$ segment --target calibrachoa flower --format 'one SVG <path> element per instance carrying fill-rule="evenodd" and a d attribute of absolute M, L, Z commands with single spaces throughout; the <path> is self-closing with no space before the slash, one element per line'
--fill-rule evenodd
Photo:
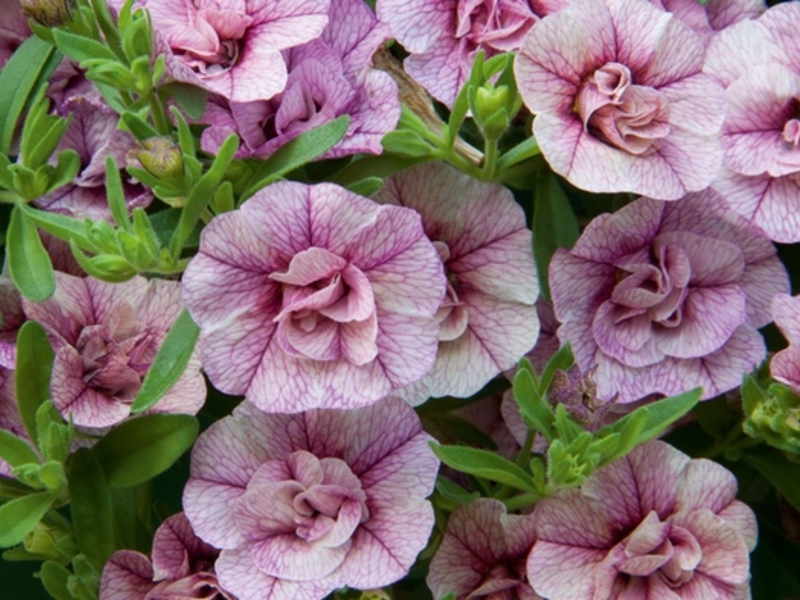
<path fill-rule="evenodd" d="M 376 10 L 379 17 L 390 25 L 393 35 L 412 54 L 404 62 L 405 70 L 438 99 L 449 106 L 453 104 L 458 92 L 468 78 L 476 55 L 482 48 L 488 58 L 498 53 L 518 50 L 527 34 L 540 17 L 563 8 L 569 1 L 563 0 L 377 0 Z"/>
<path fill-rule="evenodd" d="M 71 149 L 78 153 L 81 163 L 81 168 L 74 181 L 35 201 L 36 205 L 45 210 L 62 213 L 77 217 L 98 220 L 112 220 L 105 188 L 105 161 L 110 155 L 121 169 L 125 166 L 128 151 L 138 146 L 130 133 L 118 129 L 119 117 L 96 93 L 71 96 L 60 105 L 57 111 L 63 118 L 72 113 L 72 120 L 56 151 Z M 140 184 L 129 184 L 126 174 L 122 173 L 124 191 L 128 208 L 145 207 L 152 201 L 153 197 L 149 190 Z"/>
<path fill-rule="evenodd" d="M 394 397 L 369 407 L 353 410 L 317 410 L 295 415 L 265 414 L 248 403 L 241 403 L 231 416 L 218 421 L 199 437 L 192 452 L 191 476 L 184 492 L 183 505 L 194 530 L 205 541 L 223 550 L 215 566 L 221 585 L 242 600 L 320 600 L 336 587 L 375 588 L 393 583 L 405 575 L 428 540 L 434 521 L 433 509 L 425 497 L 432 492 L 438 464 L 416 414 L 406 403 Z"/>
<path fill-rule="evenodd" d="M 18 0 L 0 0 L 0 69 L 2 69 L 15 50 L 31 35 L 27 17 L 22 12 Z"/>
<path fill-rule="evenodd" d="M 793 297 L 786 294 L 779 294 L 774 297 L 772 303 L 772 312 L 775 323 L 790 343 L 789 347 L 776 353 L 770 360 L 770 370 L 773 378 L 792 387 L 798 394 L 800 391 L 800 296 Z"/>
<path fill-rule="evenodd" d="M 491 600 L 541 600 L 529 585 L 526 572 L 526 560 L 535 540 L 534 518 L 530 515 L 508 515 L 502 503 L 496 499 L 480 498 L 470 504 L 458 507 L 448 520 L 443 540 L 432 560 L 426 581 L 435 598 L 440 598 L 452 592 L 457 600 L 484 598 Z"/>
<path fill-rule="evenodd" d="M 349 128 L 343 139 L 322 157 L 331 158 L 358 153 L 382 153 L 381 138 L 395 127 L 400 115 L 396 84 L 387 73 L 371 68 L 371 55 L 390 37 L 388 26 L 377 20 L 363 0 L 332 0 L 329 11 L 329 23 L 318 39 L 284 53 L 289 70 L 288 80 L 284 91 L 270 100 L 250 103 L 227 102 L 223 99 L 211 99 L 201 122 L 211 124 L 202 134 L 202 144 L 205 151 L 216 152 L 228 135 L 236 132 L 243 140 L 237 156 L 268 157 L 279 148 L 302 133 L 345 114 L 351 117 Z"/>
<path fill-rule="evenodd" d="M 91 428 L 109 427 L 129 417 L 131 405 L 152 362 L 166 335 L 182 309 L 178 282 L 159 279 L 148 280 L 139 276 L 126 282 L 113 284 L 90 278 L 80 278 L 57 271 L 55 294 L 40 304 L 23 299 L 23 307 L 28 318 L 38 321 L 46 330 L 56 353 L 50 386 L 53 402 L 65 419 L 72 418 L 76 426 Z M 196 349 L 185 371 L 150 411 L 195 414 L 202 406 L 206 393 L 205 383 L 200 370 L 199 353 Z"/>
<path fill-rule="evenodd" d="M 100 585 L 100 600 L 185 600 L 191 598 L 211 600 L 234 600 L 233 596 L 224 591 L 219 585 L 213 569 L 213 564 L 219 553 L 217 549 L 202 541 L 196 536 L 184 514 L 178 513 L 165 520 L 158 528 L 153 539 L 152 560 L 140 553 L 132 550 L 121 550 L 114 553 L 104 567 Z"/>
<path fill-rule="evenodd" d="M 16 341 L 17 333 L 25 318 L 21 306 L 21 296 L 9 278 L 0 275 L 0 428 L 24 439 L 28 437 L 20 415 L 17 403 L 14 372 L 16 368 Z M 0 476 L 10 476 L 12 468 L 4 459 L 0 458 Z"/>
<path fill-rule="evenodd" d="M 751 509 L 736 499 L 737 484 L 734 475 L 718 464 L 704 459 L 694 460 L 663 442 L 652 441 L 591 475 L 580 489 L 565 490 L 538 503 L 535 510 L 536 541 L 527 563 L 528 578 L 534 590 L 550 600 L 671 598 L 731 600 L 749 597 L 749 553 L 756 545 L 756 519 Z"/>
<path fill-rule="evenodd" d="M 415 405 L 432 396 L 469 397 L 503 370 L 512 367 L 536 342 L 539 326 L 535 303 L 539 292 L 537 276 L 532 254 L 531 233 L 526 227 L 524 213 L 507 188 L 483 183 L 440 163 L 431 163 L 406 170 L 387 179 L 384 188 L 374 196 L 377 202 L 409 207 L 421 213 L 424 230 L 436 247 L 444 264 L 447 277 L 447 293 L 436 315 L 439 326 L 439 347 L 436 362 L 430 374 L 400 393 Z"/>
<path fill-rule="evenodd" d="M 764 341 L 756 329 L 771 322 L 770 301 L 775 294 L 789 292 L 788 277 L 772 245 L 763 232 L 729 209 L 715 193 L 709 191 L 669 203 L 642 198 L 615 213 L 602 215 L 591 222 L 571 251 L 559 249 L 553 257 L 549 272 L 555 314 L 563 324 L 559 331 L 560 340 L 571 343 L 578 367 L 586 374 L 591 373 L 600 399 L 628 403 L 653 393 L 676 394 L 701 385 L 706 399 L 738 386 L 743 375 L 765 359 Z"/>
<path fill-rule="evenodd" d="M 800 94 L 800 47 L 797 43 L 796 32 L 800 26 L 800 5 L 792 2 L 773 7 L 756 21 L 744 21 L 720 33 L 710 46 L 705 71 L 717 77 L 727 88 L 728 104 L 722 134 L 726 168 L 714 186 L 726 199 L 733 208 L 764 229 L 773 240 L 786 243 L 800 241 L 800 127 L 797 110 Z"/>
<path fill-rule="evenodd" d="M 241 102 L 270 98 L 284 89 L 287 81 L 287 69 L 281 51 L 308 42 L 320 34 L 328 21 L 327 13 L 329 0 L 297 0 L 290 2 L 275 0 L 199 0 L 192 2 L 177 0 L 148 0 L 142 4 L 150 13 L 156 33 L 166 42 L 169 48 L 164 48 L 168 70 L 175 79 L 202 86 L 231 100 Z"/>
<path fill-rule="evenodd" d="M 202 232 L 198 254 L 192 259 L 183 277 L 183 298 L 195 321 L 200 325 L 204 369 L 216 387 L 229 394 L 243 394 L 258 407 L 269 412 L 299 412 L 313 407 L 348 408 L 372 404 L 396 389 L 420 379 L 433 365 L 438 339 L 435 315 L 445 293 L 445 283 L 441 262 L 435 248 L 425 236 L 418 214 L 407 208 L 380 205 L 332 184 L 307 185 L 281 181 L 259 192 L 238 210 L 217 216 Z"/>
<path fill-rule="evenodd" d="M 695 0 L 650 0 L 652 4 L 672 13 L 676 17 L 680 19 L 699 34 L 709 41 L 714 34 L 742 20 L 756 18 L 765 12 L 767 7 L 763 0 L 717 0 L 703 4 Z"/>
<path fill-rule="evenodd" d="M 718 136 L 724 112 L 725 98 L 719 82 L 701 72 L 706 42 L 685 24 L 645 0 L 572 0 L 568 8 L 546 17 L 531 30 L 514 64 L 521 97 L 536 116 L 533 130 L 543 154 L 553 170 L 580 188 L 593 192 L 633 192 L 664 200 L 678 199 L 687 192 L 704 190 L 717 176 L 723 159 Z"/>

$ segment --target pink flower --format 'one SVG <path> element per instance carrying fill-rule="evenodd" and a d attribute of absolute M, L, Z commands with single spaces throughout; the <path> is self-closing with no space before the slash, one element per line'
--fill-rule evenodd
<path fill-rule="evenodd" d="M 671 204 L 642 198 L 614 214 L 601 215 L 589 224 L 571 251 L 557 250 L 549 267 L 550 283 L 556 316 L 563 324 L 558 333 L 562 342 L 570 342 L 577 362 L 583 373 L 593 373 L 598 399 L 607 400 L 618 394 L 618 403 L 628 403 L 654 393 L 673 395 L 701 385 L 706 399 L 738 386 L 744 373 L 758 365 L 765 356 L 764 342 L 757 330 L 771 321 L 770 302 L 773 296 L 789 290 L 787 275 L 771 244 L 762 231 L 728 209 L 715 193 L 708 191 Z"/>
<path fill-rule="evenodd" d="M 119 423 L 129 416 L 131 405 L 151 364 L 167 333 L 182 309 L 178 282 L 138 277 L 123 283 L 111 284 L 88 277 L 83 279 L 57 271 L 55 294 L 45 302 L 36 303 L 23 299 L 23 307 L 28 318 L 38 321 L 46 330 L 56 353 L 50 386 L 53 402 L 65 419 L 72 418 L 76 426 L 90 428 L 104 428 Z M 185 413 L 196 414 L 205 400 L 206 388 L 200 369 L 199 354 L 196 349 L 184 373 L 151 410 L 155 412 Z"/>
<path fill-rule="evenodd" d="M 427 542 L 434 523 L 433 507 L 425 498 L 432 490 L 439 463 L 428 446 L 429 440 L 413 410 L 399 399 L 391 398 L 369 407 L 355 410 L 317 410 L 295 415 L 265 414 L 248 403 L 241 403 L 231 416 L 217 422 L 199 437 L 192 453 L 191 473 L 183 498 L 186 513 L 199 537 L 222 550 L 215 566 L 221 585 L 242 600 L 319 600 L 339 586 L 367 589 L 385 586 L 403 577 Z"/>
<path fill-rule="evenodd" d="M 142 554 L 132 550 L 121 550 L 114 553 L 104 567 L 100 585 L 100 599 L 105 600 L 185 600 L 191 598 L 214 600 L 234 600 L 233 596 L 224 591 L 218 584 L 213 565 L 219 553 L 217 549 L 205 543 L 196 536 L 184 514 L 178 513 L 165 520 L 155 533 L 152 550 L 152 561 Z"/>
<path fill-rule="evenodd" d="M 481 183 L 441 163 L 432 163 L 405 170 L 387 179 L 384 188 L 374 196 L 377 202 L 409 207 L 420 213 L 425 231 L 436 247 L 445 266 L 447 293 L 437 312 L 439 346 L 436 362 L 428 375 L 400 394 L 415 405 L 432 396 L 467 397 L 477 392 L 493 377 L 514 365 L 536 342 L 539 326 L 535 304 L 539 292 L 537 276 L 532 254 L 531 233 L 526 227 L 524 213 L 507 188 Z"/>
<path fill-rule="evenodd" d="M 749 507 L 735 498 L 737 489 L 736 477 L 720 465 L 705 459 L 694 460 L 663 442 L 652 441 L 591 475 L 580 489 L 566 490 L 537 504 L 535 514 L 537 540 L 527 562 L 528 578 L 536 592 L 551 600 L 602 598 L 624 598 L 634 600 L 651 598 L 732 600 L 749 597 L 749 553 L 756 545 L 756 519 Z"/>
<path fill-rule="evenodd" d="M 777 294 L 772 301 L 772 313 L 775 323 L 789 342 L 789 347 L 774 354 L 770 361 L 770 371 L 773 378 L 791 387 L 795 392 L 800 393 L 800 345 L 800 296 L 793 297 L 786 294 Z"/>
<path fill-rule="evenodd" d="M 572 0 L 568 8 L 546 17 L 530 31 L 514 65 L 522 99 L 536 116 L 533 132 L 544 155 L 553 170 L 578 187 L 593 192 L 633 192 L 664 200 L 676 200 L 688 192 L 706 189 L 718 174 L 722 159 L 718 133 L 722 124 L 725 98 L 720 84 L 701 72 L 705 50 L 704 40 L 679 20 L 643 0 Z"/>
<path fill-rule="evenodd" d="M 21 297 L 11 280 L 4 276 L 0 276 L 0 428 L 9 432 L 23 439 L 28 439 L 28 435 L 23 424 L 18 408 L 15 381 L 16 357 L 16 339 L 18 331 L 25 320 L 21 305 Z M 4 459 L 0 458 L 0 477 L 7 477 L 11 475 L 12 468 Z"/>
<path fill-rule="evenodd" d="M 526 559 L 535 541 L 534 518 L 530 515 L 508 515 L 502 503 L 494 499 L 481 498 L 468 505 L 458 507 L 449 518 L 442 542 L 433 558 L 426 581 L 435 598 L 440 598 L 449 593 L 454 593 L 456 600 L 470 600 L 485 597 L 489 599 L 542 600 L 529 585 L 526 570 Z"/>
<path fill-rule="evenodd" d="M 71 149 L 78 153 L 81 163 L 81 168 L 74 181 L 35 201 L 36 205 L 44 210 L 61 213 L 76 217 L 110 221 L 112 219 L 105 188 L 105 161 L 110 155 L 121 169 L 125 166 L 128 151 L 137 147 L 136 141 L 130 133 L 118 129 L 119 117 L 96 93 L 89 95 L 74 95 L 67 98 L 58 108 L 59 115 L 65 117 L 72 112 L 72 121 L 56 151 Z M 148 206 L 154 197 L 143 185 L 128 183 L 126 174 L 122 172 L 124 192 L 129 209 Z"/>
<path fill-rule="evenodd" d="M 376 9 L 379 18 L 389 24 L 395 37 L 411 54 L 404 64 L 407 71 L 436 98 L 449 106 L 453 104 L 458 92 L 468 78 L 477 52 L 482 49 L 488 58 L 502 52 L 519 50 L 525 36 L 540 17 L 565 7 L 568 0 L 377 0 Z"/>
<path fill-rule="evenodd" d="M 727 88 L 728 103 L 722 134 L 726 168 L 714 185 L 734 209 L 765 230 L 771 239 L 785 243 L 800 242 L 800 121 L 797 117 L 797 108 L 800 95 L 800 52 L 795 33 L 800 25 L 800 5 L 787 3 L 772 7 L 757 21 L 744 21 L 720 33 L 710 46 L 704 71 L 718 78 Z"/>
<path fill-rule="evenodd" d="M 202 144 L 206 151 L 215 153 L 229 134 L 237 133 L 243 141 L 237 156 L 268 157 L 279 148 L 302 133 L 346 114 L 352 118 L 344 139 L 322 157 L 331 158 L 358 153 L 382 153 L 381 138 L 397 124 L 400 114 L 396 85 L 388 74 L 370 67 L 372 54 L 390 37 L 388 27 L 378 20 L 362 0 L 332 0 L 329 11 L 329 23 L 318 39 L 283 53 L 290 72 L 285 89 L 273 99 L 248 103 L 228 102 L 223 99 L 212 99 L 201 122 L 212 125 L 203 131 Z"/>
<path fill-rule="evenodd" d="M 28 19 L 22 12 L 18 0 L 0 0 L 0 69 L 3 68 L 8 60 L 14 52 L 31 34 L 28 24 Z"/>
<path fill-rule="evenodd" d="M 204 87 L 233 101 L 243 102 L 270 98 L 283 90 L 287 82 L 287 68 L 280 51 L 300 45 L 317 37 L 328 22 L 327 11 L 330 0 L 297 0 L 290 2 L 275 0 L 147 0 L 145 7 L 150 12 L 155 30 L 169 48 L 163 48 L 170 74 L 176 79 Z"/>
<path fill-rule="evenodd" d="M 311 186 L 281 181 L 259 192 L 238 210 L 217 216 L 203 231 L 198 254 L 192 259 L 183 277 L 183 297 L 194 319 L 200 326 L 204 369 L 216 387 L 229 394 L 243 394 L 258 407 L 269 412 L 299 412 L 313 407 L 349 408 L 371 404 L 395 390 L 421 378 L 432 366 L 438 341 L 435 315 L 446 289 L 440 258 L 424 233 L 418 214 L 410 209 L 380 205 L 329 183 Z"/>
<path fill-rule="evenodd" d="M 709 42 L 715 33 L 743 20 L 757 18 L 767 10 L 764 0 L 717 0 L 703 4 L 695 0 L 650 0 L 652 4 L 669 12 L 681 20 Z"/>

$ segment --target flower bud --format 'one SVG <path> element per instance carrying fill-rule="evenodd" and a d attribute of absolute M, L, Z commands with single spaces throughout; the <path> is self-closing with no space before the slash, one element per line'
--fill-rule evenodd
<path fill-rule="evenodd" d="M 137 153 L 136 157 L 147 172 L 160 179 L 171 180 L 181 179 L 184 169 L 181 149 L 166 138 L 151 138 L 142 142 L 142 150 Z"/>
<path fill-rule="evenodd" d="M 25 15 L 38 23 L 47 27 L 57 27 L 67 22 L 70 18 L 71 7 L 69 0 L 20 0 L 20 8 Z"/>
<path fill-rule="evenodd" d="M 478 88 L 476 96 L 476 104 L 477 112 L 487 118 L 502 108 L 508 108 L 508 101 L 509 91 L 507 86 L 502 85 L 496 88 L 489 84 L 485 86 Z"/>

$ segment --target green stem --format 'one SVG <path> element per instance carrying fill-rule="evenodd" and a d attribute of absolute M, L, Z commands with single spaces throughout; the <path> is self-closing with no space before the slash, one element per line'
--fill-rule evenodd
<path fill-rule="evenodd" d="M 173 128 L 172 123 L 167 115 L 162 102 L 156 91 L 152 90 L 150 94 L 150 104 L 156 129 L 160 134 L 167 135 L 172 132 Z"/>
<path fill-rule="evenodd" d="M 744 435 L 742 428 L 743 420 L 731 429 L 723 439 L 715 441 L 709 448 L 697 455 L 697 458 L 705 458 L 712 459 L 717 457 L 723 455 L 730 450 L 736 450 L 755 446 L 761 444 L 763 440 L 755 439 Z"/>
<path fill-rule="evenodd" d="M 484 181 L 491 181 L 495 172 L 498 155 L 498 139 L 485 139 L 485 154 L 480 179 Z"/>
<path fill-rule="evenodd" d="M 521 450 L 517 457 L 516 461 L 517 465 L 524 469 L 530 458 L 531 451 L 535 436 L 535 432 L 529 429 L 527 433 Z"/>

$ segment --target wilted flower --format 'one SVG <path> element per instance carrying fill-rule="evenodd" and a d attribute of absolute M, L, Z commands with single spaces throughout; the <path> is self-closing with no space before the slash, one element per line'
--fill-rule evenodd
<path fill-rule="evenodd" d="M 529 585 L 526 572 L 526 560 L 535 540 L 534 520 L 531 515 L 508 515 L 502 503 L 496 499 L 480 498 L 470 504 L 456 508 L 448 520 L 443 540 L 432 560 L 426 582 L 436 598 L 440 598 L 449 593 L 455 593 L 455 600 L 471 600 L 479 598 L 490 600 L 541 600 Z"/>
<path fill-rule="evenodd" d="M 153 539 L 152 560 L 140 553 L 132 550 L 121 550 L 114 553 L 104 567 L 100 585 L 100 600 L 185 600 L 192 598 L 211 600 L 234 600 L 233 596 L 224 591 L 218 584 L 213 565 L 219 553 L 217 549 L 205 543 L 196 536 L 184 514 L 178 513 L 165 520 L 158 528 Z"/>
<path fill-rule="evenodd" d="M 531 232 L 526 227 L 524 213 L 508 189 L 501 186 L 482 183 L 442 163 L 432 163 L 405 170 L 387 179 L 384 188 L 374 196 L 377 202 L 409 207 L 421 213 L 424 230 L 436 247 L 445 266 L 447 292 L 436 315 L 439 326 L 439 347 L 435 365 L 428 376 L 399 393 L 415 405 L 432 396 L 467 397 L 477 392 L 493 377 L 514 365 L 536 342 L 539 326 L 535 304 L 539 291 L 537 275 L 532 253 Z"/>
<path fill-rule="evenodd" d="M 499 53 L 518 50 L 527 34 L 540 17 L 565 7 L 567 0 L 377 0 L 376 10 L 379 17 L 390 25 L 393 34 L 412 55 L 404 61 L 405 69 L 436 98 L 449 106 L 453 104 L 458 92 L 469 77 L 472 65 L 479 50 L 484 50 L 487 58 Z"/>
<path fill-rule="evenodd" d="M 130 133 L 118 129 L 119 116 L 95 94 L 84 96 L 71 96 L 58 107 L 59 116 L 65 117 L 72 112 L 72 120 L 56 151 L 71 149 L 78 153 L 81 163 L 80 171 L 74 181 L 35 201 L 36 205 L 44 210 L 63 213 L 80 218 L 89 218 L 95 220 L 112 220 L 105 188 L 105 163 L 107 157 L 112 156 L 120 168 L 124 167 L 128 151 L 136 147 L 136 142 Z M 142 185 L 129 183 L 123 172 L 123 188 L 129 208 L 146 207 L 152 201 L 153 195 Z"/>
<path fill-rule="evenodd" d="M 317 37 L 328 22 L 327 11 L 330 0 L 298 0 L 291 2 L 279 2 L 268 0 L 198 0 L 194 2 L 183 2 L 179 0 L 148 0 L 142 4 L 150 12 L 157 39 L 161 37 L 169 47 L 164 49 L 168 71 L 175 79 L 204 87 L 233 101 L 243 102 L 270 98 L 284 89 L 287 81 L 287 68 L 280 51 L 300 45 Z"/>
<path fill-rule="evenodd" d="M 271 100 L 248 103 L 228 102 L 222 99 L 211 99 L 201 122 L 212 125 L 203 132 L 202 143 L 206 151 L 215 152 L 230 133 L 237 133 L 243 139 L 238 155 L 265 158 L 302 133 L 346 114 L 352 119 L 345 137 L 322 157 L 330 158 L 359 153 L 382 153 L 381 137 L 395 127 L 400 115 L 396 84 L 388 74 L 371 68 L 371 56 L 390 36 L 388 26 L 377 20 L 363 0 L 332 0 L 329 11 L 329 23 L 318 39 L 284 53 L 289 72 L 286 88 Z"/>
<path fill-rule="evenodd" d="M 418 214 L 407 208 L 380 205 L 329 183 L 311 186 L 281 181 L 259 192 L 238 210 L 217 216 L 202 232 L 199 251 L 187 267 L 183 280 L 183 297 L 194 319 L 200 326 L 204 369 L 216 387 L 229 394 L 243 394 L 259 408 L 272 412 L 299 412 L 313 407 L 350 408 L 373 403 L 396 389 L 420 379 L 432 366 L 438 341 L 435 314 L 445 293 L 445 281 L 437 251 L 425 236 Z"/>
<path fill-rule="evenodd" d="M 67 22 L 70 18 L 71 4 L 70 0 L 19 0 L 19 5 L 25 15 L 42 25 L 49 27 L 57 27 Z"/>
<path fill-rule="evenodd" d="M 425 498 L 432 491 L 438 464 L 417 416 L 409 406 L 395 397 L 369 407 L 355 410 L 317 410 L 295 415 L 265 414 L 246 402 L 239 405 L 231 416 L 218 421 L 199 437 L 192 452 L 191 474 L 183 498 L 184 509 L 198 536 L 222 550 L 215 567 L 221 585 L 242 600 L 319 600 L 339 586 L 367 589 L 385 586 L 403 577 L 427 542 L 434 523 L 433 507 Z"/>
<path fill-rule="evenodd" d="M 704 71 L 718 78 L 726 87 L 728 101 L 722 133 L 726 169 L 713 185 L 734 209 L 758 225 L 774 240 L 785 243 L 800 241 L 800 126 L 797 109 L 800 92 L 800 50 L 795 33 L 800 27 L 800 5 L 792 2 L 771 7 L 759 20 L 741 22 L 720 33 L 710 46 Z"/>
<path fill-rule="evenodd" d="M 633 192 L 664 200 L 673 200 L 708 187 L 720 171 L 722 155 L 718 136 L 724 112 L 724 93 L 719 83 L 701 72 L 705 50 L 704 40 L 678 19 L 645 1 L 572 0 L 568 8 L 546 17 L 531 30 L 514 64 L 521 97 L 536 116 L 532 132 L 552 169 L 578 187 L 594 192 Z"/>
<path fill-rule="evenodd" d="M 594 598 L 713 598 L 717 600 L 734 600 L 749 596 L 749 553 L 756 545 L 756 519 L 750 508 L 736 499 L 737 484 L 734 475 L 718 464 L 704 459 L 694 460 L 663 442 L 652 441 L 591 475 L 580 489 L 565 490 L 538 503 L 535 510 L 536 541 L 527 563 L 528 578 L 535 591 L 551 600 Z"/>
<path fill-rule="evenodd" d="M 764 342 L 757 330 L 771 321 L 770 302 L 775 294 L 788 291 L 788 277 L 773 247 L 762 231 L 725 207 L 720 197 L 709 191 L 669 203 L 642 198 L 613 214 L 601 215 L 589 224 L 571 251 L 560 249 L 555 253 L 549 269 L 554 311 L 563 324 L 558 333 L 563 342 L 570 342 L 577 364 L 584 373 L 592 372 L 599 400 L 608 400 L 618 393 L 618 403 L 628 403 L 653 393 L 676 394 L 701 385 L 706 399 L 740 385 L 742 375 L 760 363 L 765 356 Z"/>
<path fill-rule="evenodd" d="M 123 421 L 130 413 L 130 407 L 152 362 L 166 335 L 182 309 L 178 282 L 159 279 L 148 280 L 139 276 L 125 283 L 111 284 L 88 277 L 82 278 L 56 272 L 56 293 L 41 304 L 23 299 L 23 307 L 28 318 L 38 321 L 46 330 L 56 353 L 50 386 L 53 402 L 66 420 L 71 417 L 76 426 L 91 428 L 107 427 Z M 204 403 L 206 390 L 196 349 L 184 373 L 151 410 L 155 412 L 196 413 Z"/>

